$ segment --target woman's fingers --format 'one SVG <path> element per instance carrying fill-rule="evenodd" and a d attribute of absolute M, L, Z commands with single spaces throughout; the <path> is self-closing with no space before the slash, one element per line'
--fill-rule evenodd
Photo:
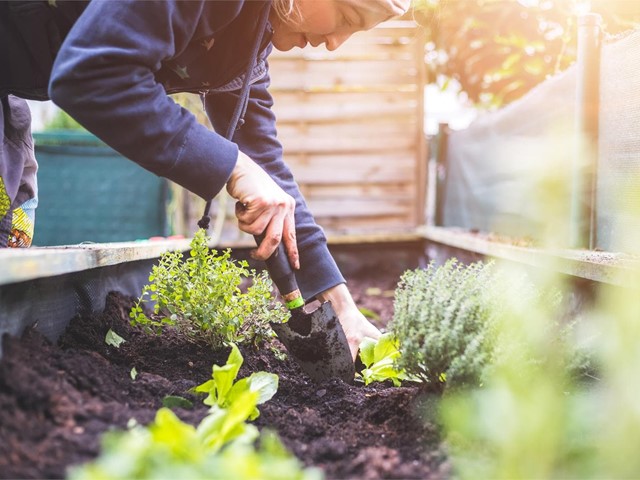
<path fill-rule="evenodd" d="M 228 190 L 237 200 L 235 207 L 235 212 L 240 230 L 255 236 L 260 235 L 264 237 L 258 248 L 252 251 L 252 256 L 257 259 L 265 260 L 271 256 L 282 241 L 290 264 L 295 269 L 299 269 L 299 255 L 297 245 L 295 226 L 295 200 L 285 192 L 259 167 L 254 165 L 256 169 L 244 166 L 242 174 L 235 178 L 233 183 L 228 184 Z"/>
<path fill-rule="evenodd" d="M 256 259 L 266 260 L 276 249 L 282 240 L 292 268 L 299 268 L 299 258 L 296 239 L 294 214 L 295 210 L 295 199 L 284 191 L 264 170 L 243 153 L 239 152 L 237 163 L 227 183 L 227 190 L 231 196 L 237 200 L 235 212 L 240 230 L 255 236 L 264 234 L 264 239 L 261 244 L 253 253 Z"/>
<path fill-rule="evenodd" d="M 292 212 L 288 215 L 286 215 L 283 224 L 283 235 L 282 239 L 291 267 L 296 270 L 300 268 L 299 254 L 297 244 L 294 213 Z"/>
<path fill-rule="evenodd" d="M 287 209 L 279 208 L 275 208 L 268 224 L 263 226 L 270 215 L 265 210 L 262 214 L 258 211 L 247 213 L 247 208 L 241 205 L 236 205 L 236 212 L 238 219 L 239 228 L 243 231 L 255 235 L 260 235 L 264 238 L 258 248 L 252 251 L 253 258 L 265 260 L 271 256 L 281 242 L 284 244 L 285 249 L 289 262 L 293 269 L 298 269 L 300 268 L 294 217 L 293 210 L 283 214 Z"/>
<path fill-rule="evenodd" d="M 255 258 L 263 260 L 267 259 L 275 252 L 279 245 L 282 238 L 282 231 L 284 219 L 282 214 L 278 213 L 271 218 L 271 221 L 264 231 L 263 236 L 264 237 L 258 248 L 253 253 Z"/>

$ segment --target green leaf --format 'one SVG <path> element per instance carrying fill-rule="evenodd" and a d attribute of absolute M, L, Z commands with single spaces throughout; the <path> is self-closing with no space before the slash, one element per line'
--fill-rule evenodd
<path fill-rule="evenodd" d="M 374 359 L 394 359 L 400 356 L 400 352 L 398 350 L 398 343 L 391 333 L 387 333 L 382 335 L 376 344 L 374 348 Z"/>
<path fill-rule="evenodd" d="M 134 367 L 133 367 L 130 372 L 130 376 L 132 380 L 135 380 L 138 374 L 137 369 Z"/>
<path fill-rule="evenodd" d="M 215 451 L 219 450 L 222 446 L 233 440 L 243 437 L 247 440 L 253 440 L 257 434 L 257 429 L 253 428 L 245 423 L 253 412 L 257 405 L 258 393 L 247 390 L 238 396 L 236 401 L 227 408 L 221 408 L 215 405 L 211 409 L 209 415 L 202 420 L 197 429 L 198 436 L 204 445 L 210 450 Z"/>
<path fill-rule="evenodd" d="M 380 316 L 375 312 L 371 310 L 364 307 L 358 307 L 358 309 L 365 317 L 370 318 L 375 320 L 379 320 Z"/>
<path fill-rule="evenodd" d="M 360 357 L 366 368 L 359 374 L 366 386 L 375 381 L 380 381 L 391 380 L 395 386 L 401 386 L 401 380 L 409 380 L 418 381 L 418 377 L 409 377 L 404 370 L 397 367 L 396 362 L 400 357 L 400 353 L 397 346 L 397 341 L 391 333 L 385 333 L 376 341 L 366 337 L 360 345 Z"/>
<path fill-rule="evenodd" d="M 271 399 L 275 394 L 277 392 L 279 380 L 278 375 L 266 372 L 254 372 L 248 379 L 249 387 L 250 391 L 258 393 L 258 397 L 257 404 L 262 404 Z"/>
<path fill-rule="evenodd" d="M 359 347 L 360 351 L 359 353 L 361 361 L 367 366 L 372 365 L 375 361 L 375 357 L 374 353 L 376 344 L 376 342 L 373 338 L 365 337 L 361 343 Z"/>
<path fill-rule="evenodd" d="M 193 403 L 189 400 L 180 396 L 168 395 L 163 398 L 162 403 L 164 407 L 169 408 L 175 408 L 177 407 L 182 408 L 189 409 L 193 408 Z"/>
<path fill-rule="evenodd" d="M 277 391 L 278 385 L 278 376 L 267 372 L 255 372 L 250 377 L 244 378 L 235 383 L 230 391 L 225 405 L 230 405 L 240 401 L 239 398 L 243 396 L 246 391 L 254 392 L 258 394 L 256 405 L 261 404 L 271 399 Z M 259 409 L 255 408 L 249 418 L 251 420 L 255 420 L 260 414 Z"/>
<path fill-rule="evenodd" d="M 109 329 L 105 337 L 105 343 L 116 348 L 119 348 L 121 344 L 125 343 L 126 341 L 125 339 L 120 336 L 111 329 Z"/>
<path fill-rule="evenodd" d="M 172 454 L 178 457 L 185 458 L 190 458 L 191 454 L 197 444 L 197 439 L 196 430 L 193 426 L 183 422 L 168 408 L 160 408 L 156 414 L 154 423 L 150 425 L 149 430 L 153 442 L 167 446 Z"/>
<path fill-rule="evenodd" d="M 216 403 L 220 406 L 224 406 L 228 394 L 231 389 L 240 368 L 243 362 L 243 358 L 239 350 L 235 344 L 231 344 L 232 349 L 225 365 L 221 367 L 216 365 L 214 365 L 212 369 L 213 371 L 212 375 L 214 383 Z"/>

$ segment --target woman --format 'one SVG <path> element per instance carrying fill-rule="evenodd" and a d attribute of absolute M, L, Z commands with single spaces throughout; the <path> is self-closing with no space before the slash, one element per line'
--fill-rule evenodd
<path fill-rule="evenodd" d="M 0 63 L 8 67 L 0 75 L 1 119 L 5 140 L 0 159 L 0 243 L 29 243 L 37 194 L 33 150 L 25 102 L 16 97 L 52 100 L 105 143 L 148 170 L 171 180 L 210 201 L 224 186 L 237 203 L 236 213 L 240 230 L 255 235 L 264 233 L 264 239 L 252 255 L 257 259 L 267 259 L 282 241 L 304 297 L 331 301 L 347 335 L 354 358 L 363 336 L 378 337 L 380 333 L 358 310 L 327 247 L 326 238 L 309 211 L 290 172 L 282 159 L 282 148 L 277 139 L 269 85 L 267 57 L 273 47 L 283 50 L 310 45 L 335 49 L 353 34 L 406 11 L 410 0 L 376 0 L 168 1 L 152 2 L 95 0 L 88 3 L 52 1 L 44 2 L 23 1 L 0 2 Z M 166 95 L 175 92 L 199 92 L 216 133 L 209 131 Z"/>

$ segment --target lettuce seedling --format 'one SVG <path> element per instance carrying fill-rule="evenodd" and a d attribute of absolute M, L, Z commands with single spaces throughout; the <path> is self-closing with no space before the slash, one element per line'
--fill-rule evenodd
<path fill-rule="evenodd" d="M 236 377 L 243 362 L 243 358 L 236 344 L 231 344 L 231 351 L 224 366 L 212 365 L 212 378 L 195 388 L 195 392 L 208 394 L 204 401 L 205 405 L 216 406 L 223 408 L 229 408 L 236 403 L 240 402 L 245 392 L 252 392 L 257 394 L 255 405 L 259 405 L 271 399 L 278 389 L 278 375 L 266 372 L 256 372 L 248 377 L 235 382 Z M 255 406 L 248 419 L 253 420 L 259 416 L 259 410 Z"/>
<path fill-rule="evenodd" d="M 304 469 L 300 462 L 284 448 L 278 438 L 268 433 L 260 437 L 259 447 L 255 447 L 255 440 L 261 436 L 255 426 L 244 423 L 257 398 L 257 392 L 244 392 L 238 402 L 228 409 L 222 409 L 216 406 L 196 427 L 181 421 L 171 410 L 162 407 L 157 413 L 154 421 L 148 427 L 137 425 L 127 431 L 111 431 L 106 433 L 102 440 L 102 450 L 97 459 L 83 465 L 71 467 L 67 477 L 71 480 L 80 480 L 178 478 L 192 478 L 252 480 L 258 478 L 266 480 L 321 480 L 322 474 L 316 469 Z"/>
<path fill-rule="evenodd" d="M 366 337 L 360 345 L 360 358 L 366 368 L 359 374 L 366 386 L 375 381 L 380 381 L 391 380 L 395 386 L 400 386 L 402 380 L 420 381 L 417 377 L 409 376 L 404 369 L 399 368 L 396 364 L 401 355 L 398 349 L 398 343 L 391 333 L 387 333 L 382 335 L 378 341 Z"/>
<path fill-rule="evenodd" d="M 258 404 L 270 399 L 277 389 L 277 376 L 260 372 L 234 383 L 243 360 L 237 346 L 233 345 L 227 363 L 223 366 L 213 366 L 213 379 L 197 388 L 208 391 L 207 403 L 211 405 L 208 415 L 195 427 L 182 421 L 168 408 L 159 409 L 153 422 L 147 427 L 132 422 L 128 431 L 112 431 L 105 434 L 102 441 L 102 451 L 97 459 L 84 465 L 71 468 L 68 476 L 69 480 L 138 479 L 165 478 L 205 478 L 213 480 L 254 480 L 258 478 L 265 480 L 322 480 L 322 472 L 318 469 L 304 468 L 299 460 L 286 450 L 275 433 L 266 432 L 262 436 L 255 426 L 247 423 L 250 418 L 255 418 Z"/>

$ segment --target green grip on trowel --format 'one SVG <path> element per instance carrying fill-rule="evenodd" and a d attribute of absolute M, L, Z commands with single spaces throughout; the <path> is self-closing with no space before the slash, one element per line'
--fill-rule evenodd
<path fill-rule="evenodd" d="M 285 302 L 286 307 L 290 310 L 293 310 L 297 308 L 303 307 L 305 304 L 304 300 L 301 295 L 287 302 Z"/>
<path fill-rule="evenodd" d="M 290 310 L 294 310 L 304 306 L 305 302 L 299 290 L 294 272 L 289 263 L 284 246 L 281 242 L 278 247 L 265 263 L 266 263 L 269 274 L 276 285 L 285 302 L 286 307 Z M 259 245 L 265 237 L 261 235 L 254 237 Z"/>

